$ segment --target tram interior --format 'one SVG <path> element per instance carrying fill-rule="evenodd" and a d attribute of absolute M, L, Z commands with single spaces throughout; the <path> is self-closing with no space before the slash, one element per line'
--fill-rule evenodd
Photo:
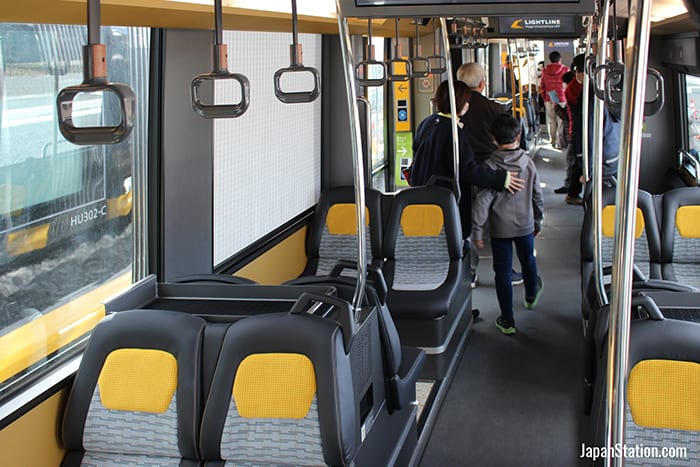
<path fill-rule="evenodd" d="M 625 465 L 697 464 L 700 459 L 700 263 L 697 259 L 700 168 L 696 112 L 680 108 L 700 98 L 700 65 L 697 8 L 664 13 L 679 2 L 634 0 L 613 5 L 614 26 L 587 10 L 608 8 L 585 0 L 570 5 L 547 1 L 505 12 L 496 3 L 475 5 L 473 14 L 421 21 L 429 7 L 411 2 L 337 0 L 337 9 L 300 2 L 302 9 L 263 10 L 252 2 L 215 3 L 103 1 L 101 18 L 98 0 L 88 0 L 88 38 L 103 25 L 152 27 L 150 46 L 162 62 L 141 90 L 106 82 L 96 41 L 84 50 L 83 85 L 65 88 L 58 98 L 57 129 L 75 145 L 123 143 L 130 137 L 149 142 L 143 167 L 89 184 L 97 195 L 82 204 L 85 222 L 104 217 L 119 225 L 121 235 L 152 230 L 144 240 L 134 234 L 134 266 L 100 297 L 98 309 L 61 329 L 84 337 L 72 354 L 46 345 L 41 359 L 25 366 L 39 370 L 47 357 L 63 356 L 51 381 L 40 372 L 28 383 L 12 375 L 9 397 L 0 385 L 0 447 L 10 465 L 355 465 L 359 466 L 534 465 L 603 465 L 612 439 L 643 448 L 626 455 Z M 453 80 L 458 65 L 471 61 L 486 63 L 489 95 L 522 120 L 525 150 L 536 163 L 546 214 L 535 248 L 544 293 L 535 310 L 525 309 L 523 286 L 514 285 L 516 336 L 504 336 L 494 325 L 499 312 L 490 248 L 482 251 L 476 278 L 470 276 L 458 204 L 458 182 L 438 180 L 414 188 L 401 178 L 409 132 L 430 112 L 431 94 L 442 79 Z M 585 171 L 584 206 L 567 204 L 555 191 L 567 170 L 565 152 L 554 144 L 535 109 L 536 61 L 552 48 L 546 40 L 566 42 L 566 59 L 580 52 L 608 63 L 607 72 L 631 87 L 638 72 L 647 90 L 641 102 L 588 72 L 584 82 L 603 87 L 604 98 L 592 98 L 597 119 L 603 104 L 619 107 L 623 127 L 617 190 L 600 184 L 598 129 L 592 130 L 592 172 Z M 280 156 L 271 180 L 221 180 L 243 162 L 255 165 L 255 153 L 236 159 L 213 155 L 254 147 L 284 156 L 285 148 L 267 146 L 261 133 L 290 128 L 304 120 L 314 122 L 287 143 L 286 151 L 320 154 L 302 170 Z M 243 230 L 251 242 L 228 232 L 233 223 L 255 223 L 267 214 L 258 210 L 286 177 L 306 190 L 290 202 L 309 205 L 265 234 Z M 8 180 L 1 193 L 9 200 L 0 233 L 15 245 L 27 238 L 27 257 L 38 257 L 37 239 L 57 230 L 58 222 L 35 230 L 44 218 L 5 193 L 18 192 Z M 84 23 L 84 1 L 12 3 L 0 16 L 7 23 Z M 499 17 L 521 14 L 543 15 L 550 10 L 571 20 L 574 29 L 544 39 L 539 32 L 524 38 L 505 33 Z M 248 31 L 265 31 L 283 64 L 272 78 L 262 65 L 244 75 L 229 57 L 250 49 L 255 63 L 266 51 Z M 114 115 L 90 127 L 73 126 L 73 113 L 90 112 L 73 101 L 78 94 L 97 92 L 116 94 L 118 105 L 100 103 Z M 393 123 L 386 144 L 394 153 L 382 176 L 372 160 L 378 111 Z M 43 308 L 2 329 L 0 343 L 15 343 L 40 326 L 49 335 Z M 256 84 L 275 81 L 269 100 L 286 104 L 265 122 L 242 117 L 258 112 Z M 218 216 L 228 204 L 250 204 L 247 221 L 226 223 Z M 666 79 L 656 81 L 620 58 L 646 61 Z M 9 274 L 22 246 L 0 256 L 1 275 Z M 635 15 L 639 3 L 650 10 L 650 39 Z M 465 2 L 434 3 L 438 12 L 461 12 Z M 140 177 L 151 182 L 149 195 L 132 190 Z M 85 159 L 118 158 L 118 154 L 86 151 Z M 403 8 L 416 9 L 399 19 L 380 16 Z M 371 34 L 380 39 L 382 60 L 375 60 Z M 649 458 L 650 448 L 664 448 L 664 457 Z M 145 38 L 129 33 L 143 54 Z M 628 44 L 637 40 L 650 46 L 641 52 Z M 22 122 L 3 124 L 3 137 Z M 62 223 L 82 224 L 74 212 Z M 102 195 L 105 208 L 89 205 Z M 378 88 L 388 90 L 378 98 L 369 91 Z M 76 243 L 92 239 L 86 229 Z M 434 54 L 421 58 L 418 45 Z"/>

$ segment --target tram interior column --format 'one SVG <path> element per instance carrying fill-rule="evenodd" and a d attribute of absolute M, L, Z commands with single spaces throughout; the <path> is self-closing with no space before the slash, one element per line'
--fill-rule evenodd
<path fill-rule="evenodd" d="M 211 68 L 212 31 L 166 30 L 165 37 L 164 101 L 163 112 L 167 116 L 163 129 L 162 180 L 163 191 L 162 195 L 161 248 L 165 259 L 161 280 L 169 280 L 186 275 L 212 272 L 213 254 L 213 120 L 202 118 L 193 111 L 189 90 L 193 77 Z M 203 88 L 201 92 L 203 102 L 213 102 L 213 89 Z"/>

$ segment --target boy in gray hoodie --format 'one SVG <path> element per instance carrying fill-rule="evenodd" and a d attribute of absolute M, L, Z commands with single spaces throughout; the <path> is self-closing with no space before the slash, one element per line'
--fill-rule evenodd
<path fill-rule="evenodd" d="M 525 290 L 525 308 L 532 309 L 537 304 L 543 289 L 543 280 L 538 276 L 534 250 L 534 237 L 540 232 L 543 215 L 543 199 L 537 171 L 533 160 L 519 147 L 521 128 L 521 123 L 510 114 L 501 114 L 492 122 L 491 132 L 498 148 L 484 164 L 488 168 L 517 172 L 519 178 L 525 180 L 525 188 L 516 193 L 500 192 L 486 188 L 477 193 L 473 208 L 473 229 L 472 234 L 476 247 L 484 248 L 484 228 L 487 221 L 490 230 L 496 288 L 501 315 L 496 321 L 496 326 L 503 334 L 510 335 L 516 332 L 513 314 L 513 294 L 511 281 L 512 263 L 512 248 L 513 242 L 522 268 Z"/>

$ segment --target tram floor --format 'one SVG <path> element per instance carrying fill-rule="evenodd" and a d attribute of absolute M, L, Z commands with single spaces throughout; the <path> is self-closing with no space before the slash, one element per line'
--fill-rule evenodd
<path fill-rule="evenodd" d="M 500 313 L 496 297 L 490 251 L 484 249 L 478 269 L 479 284 L 473 294 L 473 307 L 480 311 L 459 366 L 441 407 L 419 466 L 424 467 L 443 466 L 578 466 L 581 447 L 582 407 L 583 341 L 580 307 L 579 239 L 583 208 L 565 204 L 564 196 L 553 192 L 562 182 L 565 170 L 564 153 L 545 146 L 538 151 L 535 158 L 543 188 L 545 215 L 542 232 L 536 241 L 538 271 L 544 282 L 544 292 L 535 310 L 526 310 L 523 305 L 524 293 L 522 285 L 514 287 L 514 308 L 517 333 L 513 336 L 503 336 L 495 326 L 495 319 Z"/>

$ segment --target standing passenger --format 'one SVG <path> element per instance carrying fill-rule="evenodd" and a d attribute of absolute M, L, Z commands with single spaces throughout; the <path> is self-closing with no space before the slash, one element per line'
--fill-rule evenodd
<path fill-rule="evenodd" d="M 573 172 L 573 168 L 576 162 L 576 156 L 572 142 L 572 115 L 570 106 L 568 103 L 561 106 L 556 106 L 555 110 L 558 116 L 562 121 L 564 129 L 564 136 L 563 140 L 566 154 L 566 173 L 564 183 L 562 186 L 554 190 L 555 193 L 560 194 L 568 193 L 571 177 Z M 575 79 L 575 75 L 573 71 L 569 71 L 563 75 L 562 79 L 566 87 Z"/>
<path fill-rule="evenodd" d="M 574 205 L 582 205 L 583 201 L 579 195 L 582 189 L 583 177 L 583 106 L 581 101 L 583 87 L 584 69 L 584 54 L 579 54 L 574 59 L 572 65 L 576 78 L 567 86 L 566 91 L 567 100 L 571 108 L 572 118 L 572 143 L 576 156 L 576 162 L 573 169 L 568 192 L 566 198 L 566 203 Z M 603 110 L 603 145 L 602 182 L 604 186 L 612 187 L 616 185 L 620 132 L 620 118 L 610 113 L 604 105 Z M 588 141 L 592 141 L 593 132 L 594 104 L 594 94 L 592 89 L 589 93 L 589 113 L 587 117 L 589 122 L 589 128 Z M 591 169 L 593 146 L 589 143 L 589 170 Z"/>
<path fill-rule="evenodd" d="M 468 86 L 471 93 L 469 101 L 469 111 L 460 118 L 464 125 L 468 140 L 473 150 L 476 161 L 481 164 L 487 160 L 496 148 L 491 131 L 491 124 L 497 116 L 506 112 L 506 108 L 502 105 L 485 97 L 482 93 L 486 86 L 485 71 L 482 65 L 475 62 L 462 64 L 457 71 L 457 78 Z M 470 255 L 470 266 L 472 273 L 472 288 L 477 286 L 477 277 L 476 273 L 479 261 L 479 250 L 472 244 Z M 523 280 L 520 272 L 512 271 L 513 285 L 523 284 Z"/>
<path fill-rule="evenodd" d="M 548 55 L 551 63 L 544 68 L 542 72 L 542 78 L 540 82 L 540 92 L 545 103 L 549 134 L 551 144 L 556 149 L 564 147 L 561 140 L 563 128 L 561 121 L 558 117 L 555 112 L 554 106 L 560 103 L 566 103 L 566 98 L 564 94 L 564 88 L 562 80 L 563 75 L 569 70 L 566 66 L 560 63 L 561 59 L 561 54 L 557 51 L 553 51 Z"/>
<path fill-rule="evenodd" d="M 461 65 L 457 71 L 457 78 L 468 86 L 471 93 L 469 101 L 469 112 L 462 116 L 461 120 L 464 124 L 469 142 L 473 150 L 477 162 L 482 163 L 487 160 L 496 148 L 491 133 L 491 124 L 496 117 L 508 110 L 502 105 L 489 99 L 482 94 L 485 88 L 485 71 L 481 64 L 474 62 Z"/>
<path fill-rule="evenodd" d="M 432 175 L 454 178 L 452 126 L 450 111 L 449 83 L 444 80 L 437 89 L 432 101 L 438 112 L 425 118 L 418 126 L 413 144 L 414 159 L 410 175 L 411 186 L 424 185 Z M 471 232 L 472 185 L 490 188 L 497 191 L 507 190 L 512 193 L 519 191 L 524 187 L 524 181 L 518 177 L 516 173 L 511 173 L 506 170 L 486 168 L 476 162 L 473 152 L 460 122 L 458 129 L 459 145 L 459 176 L 461 196 L 459 204 L 464 241 L 464 252 L 469 251 L 469 236 Z M 471 93 L 464 82 L 458 81 L 454 85 L 456 105 L 460 115 L 464 115 L 469 110 L 469 100 Z"/>
<path fill-rule="evenodd" d="M 482 189 L 477 195 L 474 206 L 473 233 L 475 244 L 480 248 L 484 248 L 483 230 L 487 221 L 490 229 L 493 260 L 493 267 L 496 277 L 496 290 L 501 314 L 496 321 L 496 326 L 503 334 L 510 335 L 516 332 L 513 313 L 513 292 L 511 282 L 512 260 L 512 246 L 514 242 L 521 266 L 525 285 L 525 307 L 531 309 L 535 307 L 543 290 L 543 280 L 538 276 L 536 261 L 534 254 L 534 237 L 540 232 L 543 215 L 543 199 L 535 164 L 525 151 L 519 148 L 520 124 L 512 115 L 505 114 L 494 119 L 491 131 L 495 138 L 498 148 L 484 165 L 493 169 L 501 169 L 517 173 L 526 183 L 525 189 L 516 193 L 499 193 L 489 189 Z"/>

